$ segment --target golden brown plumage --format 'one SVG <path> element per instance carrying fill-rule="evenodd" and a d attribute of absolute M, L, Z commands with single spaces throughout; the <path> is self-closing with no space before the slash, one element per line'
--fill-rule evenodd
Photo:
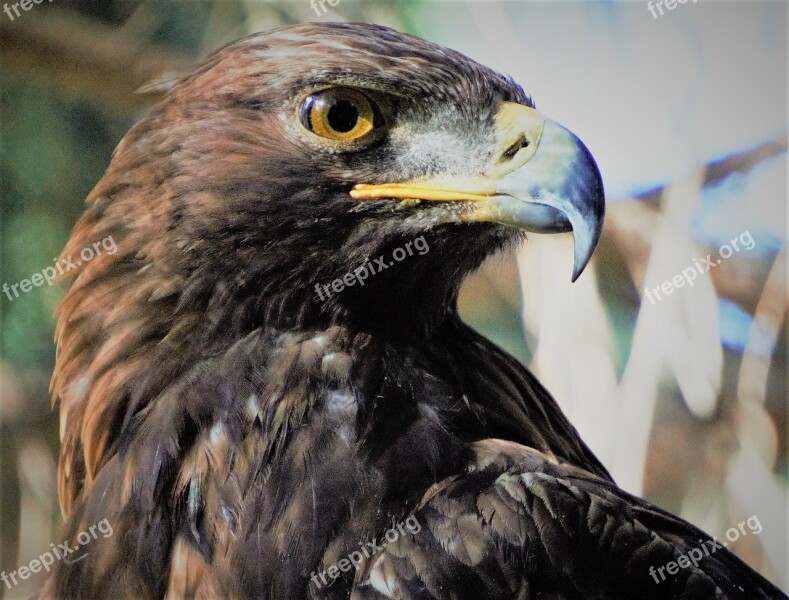
<path fill-rule="evenodd" d="M 79 561 L 58 562 L 42 597 L 103 598 L 660 598 L 670 589 L 676 598 L 777 598 L 780 593 L 725 551 L 663 588 L 650 583 L 646 567 L 682 551 L 703 533 L 620 491 L 545 390 L 522 365 L 460 322 L 455 305 L 461 280 L 492 252 L 523 237 L 519 229 L 575 232 L 577 276 L 590 256 L 603 224 L 602 182 L 589 152 L 571 133 L 533 111 L 531 100 L 516 83 L 459 54 L 380 26 L 312 23 L 251 36 L 219 51 L 171 87 L 162 100 L 121 142 L 63 253 L 67 256 L 111 235 L 118 252 L 102 255 L 77 269 L 57 313 L 58 364 L 51 385 L 61 416 L 60 496 L 70 538 L 103 518 L 112 524 L 113 535 L 94 540 Z M 318 587 L 314 578 L 399 522 L 414 517 L 424 526 Z M 392 257 L 419 235 L 430 250 L 381 268 L 362 285 L 347 283 L 347 275 L 376 257 Z M 346 289 L 316 301 L 315 285 L 345 280 Z"/>

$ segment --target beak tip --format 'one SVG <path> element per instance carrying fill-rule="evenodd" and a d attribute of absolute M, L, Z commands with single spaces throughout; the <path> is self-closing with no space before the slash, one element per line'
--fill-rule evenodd
<path fill-rule="evenodd" d="M 572 226 L 574 241 L 574 254 L 572 278 L 573 283 L 578 279 L 591 260 L 602 233 L 604 214 L 604 202 L 600 193 L 596 205 L 596 210 L 592 211 L 591 216 L 582 216 L 577 213 L 571 213 L 570 220 Z"/>
<path fill-rule="evenodd" d="M 590 261 L 589 259 L 580 261 L 576 260 L 574 263 L 573 268 L 571 279 L 571 283 L 575 283 L 584 271 Z"/>
<path fill-rule="evenodd" d="M 585 269 L 588 263 L 589 263 L 590 257 L 582 258 L 576 255 L 574 262 L 571 280 L 572 283 L 575 283 Z"/>
<path fill-rule="evenodd" d="M 509 189 L 504 189 L 512 198 L 526 198 L 524 202 L 511 211 L 516 217 L 515 222 L 524 229 L 541 232 L 555 232 L 572 231 L 574 239 L 574 261 L 571 281 L 575 282 L 581 275 L 592 256 L 602 232 L 605 210 L 605 195 L 601 173 L 592 154 L 581 140 L 565 127 L 549 119 L 545 119 L 538 149 L 525 165 L 510 175 Z"/>

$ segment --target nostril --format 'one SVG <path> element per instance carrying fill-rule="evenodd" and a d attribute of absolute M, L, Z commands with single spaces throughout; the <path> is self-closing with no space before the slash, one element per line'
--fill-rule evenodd
<path fill-rule="evenodd" d="M 503 155 L 504 158 L 510 159 L 515 156 L 520 149 L 528 147 L 531 143 L 525 135 L 517 141 L 507 148 Z"/>

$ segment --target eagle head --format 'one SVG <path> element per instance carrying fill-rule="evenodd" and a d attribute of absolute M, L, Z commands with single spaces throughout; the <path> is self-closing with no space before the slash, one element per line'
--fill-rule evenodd
<path fill-rule="evenodd" d="M 119 249 L 80 267 L 58 311 L 59 357 L 52 390 L 61 400 L 61 500 L 66 509 L 92 478 L 117 442 L 109 433 L 129 426 L 151 397 L 199 358 L 217 354 L 255 328 L 319 327 L 339 323 L 392 336 L 427 336 L 454 309 L 461 280 L 495 250 L 521 238 L 525 232 L 574 232 L 575 243 L 574 279 L 584 269 L 601 233 L 604 208 L 602 180 L 588 149 L 570 131 L 536 111 L 529 96 L 514 81 L 456 52 L 377 25 L 326 23 L 286 27 L 247 37 L 216 52 L 194 71 L 171 84 L 160 101 L 120 142 L 106 173 L 88 198 L 88 207 L 64 251 L 66 256 L 110 235 Z"/>

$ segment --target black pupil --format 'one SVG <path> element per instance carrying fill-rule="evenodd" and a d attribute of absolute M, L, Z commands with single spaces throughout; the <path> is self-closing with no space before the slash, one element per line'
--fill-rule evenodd
<path fill-rule="evenodd" d="M 351 101 L 342 99 L 337 101 L 330 107 L 327 117 L 328 123 L 332 129 L 340 133 L 345 133 L 351 131 L 356 126 L 359 117 L 359 113 L 356 107 Z"/>

